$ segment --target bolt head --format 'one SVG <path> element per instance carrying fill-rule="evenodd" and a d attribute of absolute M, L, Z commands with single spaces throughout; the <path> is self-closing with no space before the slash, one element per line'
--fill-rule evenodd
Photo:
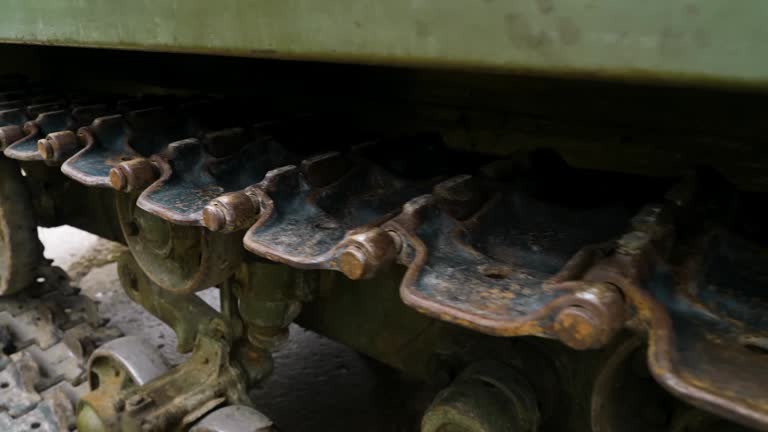
<path fill-rule="evenodd" d="M 342 273 L 343 273 L 349 278 L 355 280 L 363 278 L 366 272 L 366 264 L 368 260 L 364 251 L 356 246 L 352 245 L 342 252 L 339 257 L 339 267 Z"/>
<path fill-rule="evenodd" d="M 45 138 L 47 139 L 42 139 L 38 140 L 37 147 L 39 152 L 43 159 L 48 160 L 53 159 L 54 155 L 54 150 L 52 144 L 49 139 Z"/>
<path fill-rule="evenodd" d="M 128 186 L 128 180 L 126 175 L 124 171 L 119 168 L 121 167 L 116 167 L 111 169 L 109 173 L 109 177 L 110 183 L 114 189 L 121 191 L 125 191 Z"/>
<path fill-rule="evenodd" d="M 62 161 L 68 158 L 80 148 L 80 144 L 76 135 L 71 131 L 65 130 L 48 134 L 45 138 L 38 141 L 37 148 L 44 160 L 49 161 Z"/>
<path fill-rule="evenodd" d="M 336 263 L 339 270 L 352 280 L 371 278 L 379 271 L 393 262 L 397 253 L 395 241 L 390 233 L 380 228 L 375 228 L 365 232 L 353 235 L 347 239 L 345 248 L 336 256 Z"/>
<path fill-rule="evenodd" d="M 570 347 L 578 350 L 598 348 L 608 343 L 612 337 L 625 324 L 624 299 L 616 286 L 606 283 L 591 283 L 574 293 L 571 303 L 559 311 L 554 321 L 552 328 L 557 338 Z"/>
<path fill-rule="evenodd" d="M 202 216 L 202 224 L 212 231 L 232 232 L 250 227 L 257 221 L 260 213 L 260 205 L 258 197 L 247 188 L 240 191 L 228 193 L 220 196 L 213 200 L 203 209 Z"/>
<path fill-rule="evenodd" d="M 601 332 L 598 320 L 588 309 L 580 306 L 570 306 L 563 309 L 557 316 L 555 320 L 554 327 L 556 333 L 561 341 L 570 347 L 578 350 L 582 350 L 594 347 L 601 338 Z"/>
<path fill-rule="evenodd" d="M 218 206 L 214 204 L 208 204 L 203 210 L 202 216 L 203 220 L 203 224 L 210 230 L 215 232 L 221 230 L 225 227 L 226 221 L 226 215 L 224 211 Z"/>
<path fill-rule="evenodd" d="M 155 181 L 159 175 L 158 170 L 154 163 L 144 158 L 138 157 L 121 163 L 110 170 L 110 184 L 117 190 L 128 192 L 143 190 Z"/>

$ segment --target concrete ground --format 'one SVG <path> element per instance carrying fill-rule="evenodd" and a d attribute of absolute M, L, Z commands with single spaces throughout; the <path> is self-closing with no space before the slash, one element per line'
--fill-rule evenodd
<path fill-rule="evenodd" d="M 292 326 L 289 342 L 275 356 L 275 372 L 261 388 L 254 390 L 252 395 L 258 408 L 273 420 L 283 432 L 333 431 L 403 432 L 417 430 L 420 415 L 431 397 L 431 393 L 419 384 L 410 381 L 397 372 L 368 359 L 341 345 L 297 326 Z M 169 328 L 135 304 L 122 291 L 117 277 L 115 260 L 124 249 L 121 245 L 107 241 L 71 227 L 40 228 L 40 236 L 46 248 L 45 255 L 69 273 L 73 280 L 73 284 L 81 287 L 84 293 L 98 302 L 101 314 L 127 335 L 138 335 L 153 343 L 172 365 L 184 360 L 175 350 L 175 336 Z M 212 289 L 200 293 L 202 297 L 211 304 L 217 304 L 218 292 Z"/>

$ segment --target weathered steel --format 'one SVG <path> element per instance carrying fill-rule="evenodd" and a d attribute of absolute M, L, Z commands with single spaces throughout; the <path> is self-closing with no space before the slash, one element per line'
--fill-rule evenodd
<path fill-rule="evenodd" d="M 137 336 L 127 336 L 109 342 L 96 349 L 89 359 L 88 366 L 90 374 L 88 378 L 90 389 L 95 390 L 108 379 L 115 375 L 114 370 L 109 370 L 116 366 L 120 367 L 127 374 L 121 378 L 128 378 L 136 385 L 143 385 L 165 373 L 169 367 L 154 347 Z M 102 365 L 108 370 L 101 370 Z"/>
<path fill-rule="evenodd" d="M 192 138 L 170 144 L 166 151 L 152 158 L 160 173 L 159 179 L 142 193 L 138 200 L 138 206 L 155 215 L 176 224 L 203 226 L 203 210 L 210 201 L 224 194 L 242 189 L 261 180 L 270 169 L 291 163 L 295 160 L 288 151 L 270 136 L 268 126 L 257 127 L 251 130 L 233 129 L 219 131 L 207 134 L 199 139 Z M 211 153 L 217 151 L 222 154 L 215 156 Z"/>
<path fill-rule="evenodd" d="M 238 107 L 224 106 L 204 99 L 182 103 L 170 97 L 148 97 L 119 102 L 114 110 L 120 114 L 96 119 L 93 124 L 79 130 L 78 134 L 84 148 L 77 154 L 67 160 L 62 167 L 63 173 L 88 186 L 111 187 L 125 191 L 142 190 L 161 175 L 154 169 L 142 169 L 138 179 L 132 176 L 130 164 L 112 172 L 119 164 L 129 162 L 136 164 L 151 156 L 165 151 L 167 146 L 177 141 L 197 137 L 201 138 L 208 132 L 236 124 L 240 118 L 232 113 Z"/>
<path fill-rule="evenodd" d="M 79 130 L 78 134 L 84 148 L 64 163 L 61 170 L 64 174 L 88 186 L 111 187 L 109 175 L 111 168 L 122 162 L 141 157 L 147 157 L 162 150 L 168 143 L 186 137 L 183 120 L 173 115 L 165 108 L 158 107 L 132 111 L 124 115 L 118 114 L 111 116 L 98 118 L 90 125 Z"/>
<path fill-rule="evenodd" d="M 397 367 L 444 383 L 470 364 L 493 357 L 524 374 L 537 407 L 546 430 L 578 430 L 554 414 L 563 403 L 591 396 L 594 404 L 623 380 L 604 370 L 593 390 L 589 360 L 618 349 L 626 327 L 648 338 L 650 366 L 654 377 L 682 400 L 754 427 L 767 427 L 765 358 L 768 330 L 760 313 L 765 309 L 763 196 L 736 193 L 728 187 L 685 181 L 673 189 L 663 205 L 645 205 L 659 200 L 671 180 L 573 168 L 548 152 L 536 152 L 526 159 L 486 165 L 487 158 L 446 150 L 437 134 L 391 131 L 395 138 L 360 146 L 357 133 L 347 135 L 306 127 L 299 117 L 247 128 L 257 116 L 236 107 L 216 113 L 207 103 L 187 104 L 168 98 L 151 103 L 167 109 L 136 111 L 148 99 L 114 105 L 124 115 L 99 120 L 84 129 L 87 147 L 73 157 L 68 157 L 80 144 L 70 126 L 36 143 L 37 154 L 48 163 L 65 162 L 62 169 L 79 182 L 100 187 L 102 200 L 116 201 L 120 231 L 132 253 L 118 267 L 128 295 L 175 329 L 181 351 L 194 350 L 192 361 L 153 383 L 126 391 L 101 408 L 96 401 L 80 413 L 94 425 L 103 419 L 125 429 L 186 429 L 223 403 L 246 403 L 245 388 L 263 379 L 273 367 L 270 351 L 279 348 L 293 319 L 314 324 Z M 458 408 L 447 395 L 435 421 L 450 417 L 466 427 L 491 431 L 520 407 L 495 376 L 468 385 L 481 395 Z M 49 173 L 47 164 L 23 163 L 25 173 L 54 216 L 62 208 L 51 194 L 81 185 Z M 204 304 L 193 292 L 218 285 L 223 299 L 221 314 Z M 484 338 L 464 328 L 499 336 L 537 336 L 559 340 L 579 353 L 554 341 Z M 672 419 L 681 427 L 702 423 L 685 415 Z M 32 112 L 23 102 L 14 114 L 18 121 Z M 299 271 L 295 268 L 339 270 L 354 282 L 332 272 Z M 619 417 L 627 411 L 603 409 L 599 415 Z M 245 255 L 241 244 L 273 262 Z M 76 209 L 71 214 L 92 218 L 93 212 Z M 397 284 L 403 301 L 428 317 L 406 308 L 398 299 Z"/>
<path fill-rule="evenodd" d="M 682 399 L 702 408 L 751 427 L 768 431 L 768 369 L 764 368 L 766 323 L 762 312 L 766 303 L 762 287 L 764 283 L 762 253 L 753 252 L 762 249 L 762 229 L 757 223 L 751 201 L 746 207 L 732 207 L 733 192 L 715 182 L 705 181 L 703 177 L 684 182 L 670 191 L 664 204 L 645 208 L 633 220 L 632 229 L 616 241 L 615 248 L 585 271 L 584 280 L 609 282 L 620 288 L 637 312 L 637 318 L 648 331 L 649 350 L 648 361 L 652 374 L 663 386 Z"/>
<path fill-rule="evenodd" d="M 74 106 L 68 109 L 40 113 L 34 120 L 26 122 L 23 127 L 23 134 L 21 138 L 9 144 L 4 150 L 6 156 L 17 160 L 34 161 L 43 160 L 45 156 L 38 151 L 38 141 L 45 138 L 48 134 L 65 131 L 74 131 L 83 126 L 90 124 L 95 118 L 105 115 L 109 108 L 105 105 L 88 105 L 86 106 Z"/>
<path fill-rule="evenodd" d="M 115 197 L 120 223 L 125 240 L 139 265 L 151 280 L 166 290 L 182 294 L 198 291 L 224 282 L 237 268 L 245 251 L 240 245 L 242 241 L 240 233 L 213 233 L 201 227 L 172 224 L 143 210 L 136 205 L 137 195 L 133 193 L 118 193 Z"/>
<path fill-rule="evenodd" d="M 762 0 L 709 0 L 687 3 L 665 1 L 595 3 L 590 0 L 546 0 L 522 2 L 480 1 L 419 2 L 412 0 L 392 0 L 387 2 L 343 0 L 319 7 L 314 0 L 301 0 L 286 2 L 225 0 L 214 7 L 203 1 L 156 0 L 119 3 L 108 0 L 44 0 L 33 7 L 23 0 L 0 1 L 0 41 L 35 44 L 105 47 L 173 52 L 187 52 L 260 57 L 497 70 L 526 73 L 683 82 L 697 82 L 764 87 L 768 84 L 768 60 L 758 55 L 768 34 L 764 23 L 768 7 Z"/>
<path fill-rule="evenodd" d="M 118 273 L 122 287 L 129 298 L 143 307 L 150 313 L 161 320 L 174 330 L 177 340 L 177 351 L 184 353 L 191 351 L 201 327 L 216 317 L 216 311 L 204 301 L 193 294 L 181 295 L 169 290 L 163 290 L 149 279 L 130 254 L 124 253 L 118 261 Z"/>
<path fill-rule="evenodd" d="M 450 152 L 440 146 L 437 138 L 432 135 L 419 135 L 411 137 L 356 147 L 346 157 L 336 152 L 303 161 L 300 168 L 290 167 L 270 172 L 262 183 L 253 187 L 252 193 L 260 196 L 260 212 L 258 220 L 246 233 L 244 243 L 248 250 L 269 259 L 308 269 L 329 269 L 341 271 L 352 279 L 371 278 L 377 268 L 393 261 L 391 240 L 385 232 L 365 233 L 395 215 L 408 199 L 429 191 L 439 177 L 453 167 Z M 438 166 L 425 167 L 422 162 L 428 160 L 426 156 L 441 149 L 445 152 L 445 160 Z M 404 160 L 397 158 L 402 151 L 410 151 L 409 157 Z"/>
<path fill-rule="evenodd" d="M 134 369 L 143 364 L 155 365 L 156 361 L 137 351 L 106 357 L 100 352 L 91 365 L 91 377 L 99 377 L 91 382 L 92 391 L 83 398 L 78 415 L 78 428 L 84 432 L 99 432 L 115 430 L 138 431 L 155 431 L 182 430 L 218 406 L 228 401 L 235 404 L 250 404 L 244 388 L 247 380 L 241 376 L 242 372 L 229 358 L 229 340 L 224 328 L 220 334 L 208 329 L 196 340 L 196 349 L 188 361 L 166 373 L 158 375 L 159 369 L 152 371 L 155 376 L 145 382 L 134 382 Z"/>
<path fill-rule="evenodd" d="M 64 130 L 51 133 L 44 138 L 39 140 L 37 144 L 38 151 L 44 161 L 50 163 L 60 163 L 67 159 L 76 153 L 80 148 L 79 142 L 76 133 L 70 130 Z"/>
<path fill-rule="evenodd" d="M 574 283 L 603 243 L 621 234 L 628 218 L 642 202 L 644 191 L 649 185 L 631 176 L 576 170 L 542 154 L 535 154 L 531 165 L 526 170 L 516 166 L 504 173 L 509 179 L 498 178 L 499 173 L 475 178 L 464 176 L 448 180 L 436 187 L 433 194 L 416 198 L 405 205 L 403 213 L 380 227 L 397 239 L 399 260 L 409 267 L 400 288 L 404 302 L 429 315 L 494 335 L 533 335 L 555 337 L 578 349 L 593 348 L 604 345 L 623 324 L 625 317 L 624 305 L 619 292 L 609 285 Z M 486 171 L 500 169 L 491 165 Z"/>
<path fill-rule="evenodd" d="M 141 386 L 162 375 L 168 370 L 168 366 L 153 346 L 135 336 L 128 336 L 112 341 L 100 347 L 93 353 L 88 362 L 88 384 L 90 392 L 81 399 L 77 420 L 77 428 L 83 432 L 105 432 L 116 429 L 116 423 L 112 420 L 117 414 L 125 409 L 125 401 L 119 398 L 122 390 L 137 386 Z"/>
<path fill-rule="evenodd" d="M 10 145 L 23 138 L 28 133 L 23 130 L 26 123 L 36 119 L 41 115 L 48 112 L 59 111 L 67 107 L 67 103 L 54 96 L 31 96 L 28 90 L 18 90 L 19 95 L 13 95 L 22 99 L 0 102 L 0 148 L 5 149 Z"/>

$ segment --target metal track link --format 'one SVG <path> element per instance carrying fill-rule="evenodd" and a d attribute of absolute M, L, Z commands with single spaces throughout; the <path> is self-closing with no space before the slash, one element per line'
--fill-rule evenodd
<path fill-rule="evenodd" d="M 40 270 L 35 286 L 12 296 L 0 297 L 0 344 L 2 348 L 0 355 L 0 431 L 72 431 L 75 426 L 75 405 L 78 399 L 88 391 L 86 371 L 87 362 L 91 352 L 100 345 L 121 335 L 118 330 L 108 326 L 106 320 L 99 318 L 96 305 L 88 298 L 80 294 L 78 289 L 70 286 L 67 275 L 60 268 L 48 267 Z"/>
<path fill-rule="evenodd" d="M 120 190 L 121 224 L 132 252 L 142 270 L 163 289 L 186 294 L 224 282 L 241 262 L 239 238 L 253 254 L 298 268 L 338 270 L 353 279 L 370 278 L 393 263 L 408 267 L 399 289 L 404 302 L 429 316 L 500 337 L 531 335 L 558 339 L 576 350 L 603 347 L 625 326 L 645 335 L 650 343 L 649 362 L 656 379 L 688 402 L 753 427 L 768 429 L 768 368 L 764 367 L 768 344 L 768 327 L 761 314 L 768 302 L 764 288 L 764 229 L 743 230 L 750 217 L 743 203 L 764 203 L 765 196 L 747 196 L 703 174 L 686 179 L 661 179 L 576 169 L 546 151 L 509 161 L 489 164 L 484 159 L 449 151 L 435 133 L 398 137 L 362 145 L 352 136 L 335 135 L 329 128 L 319 132 L 294 119 L 253 127 L 267 117 L 221 116 L 207 107 L 178 104 L 171 109 L 157 108 L 98 118 L 79 133 L 77 147 L 83 149 L 63 163 L 62 172 L 83 184 Z"/>

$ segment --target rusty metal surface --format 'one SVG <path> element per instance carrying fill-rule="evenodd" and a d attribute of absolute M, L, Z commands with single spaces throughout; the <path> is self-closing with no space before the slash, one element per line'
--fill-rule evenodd
<path fill-rule="evenodd" d="M 529 168 L 512 167 L 511 179 L 462 176 L 450 179 L 435 188 L 433 194 L 419 197 L 406 204 L 403 213 L 381 227 L 398 238 L 400 261 L 409 266 L 400 288 L 404 302 L 429 315 L 494 335 L 534 335 L 558 338 L 575 348 L 583 349 L 603 345 L 624 322 L 624 307 L 619 295 L 610 285 L 574 283 L 605 242 L 622 233 L 627 219 L 642 202 L 644 184 L 639 179 L 621 175 L 576 170 L 541 154 L 532 156 Z"/>
<path fill-rule="evenodd" d="M 368 279 L 396 262 L 408 267 L 399 289 L 403 302 L 432 317 L 496 336 L 532 335 L 556 339 L 577 350 L 604 347 L 625 326 L 648 336 L 650 368 L 655 378 L 680 398 L 705 409 L 756 428 L 768 429 L 768 373 L 764 365 L 768 348 L 768 325 L 761 314 L 766 308 L 762 201 L 761 196 L 738 196 L 727 188 L 688 180 L 672 190 L 662 205 L 646 205 L 662 198 L 668 181 L 630 175 L 574 169 L 548 153 L 536 152 L 526 161 L 486 166 L 479 174 L 455 176 L 479 161 L 450 154 L 429 134 L 348 148 L 349 138 L 308 140 L 305 129 L 284 141 L 269 128 L 221 129 L 244 120 L 184 106 L 135 110 L 139 102 L 120 105 L 125 114 L 98 119 L 82 130 L 85 148 L 65 162 L 61 171 L 82 184 L 116 189 L 120 226 L 138 266 L 156 286 L 133 297 L 179 328 L 178 300 L 198 290 L 227 282 L 235 273 L 244 283 L 233 290 L 248 342 L 263 348 L 278 344 L 306 298 L 291 291 L 299 281 L 279 270 L 243 270 L 243 245 L 257 255 L 298 268 L 339 270 L 351 279 Z M 35 136 L 46 137 L 37 154 L 57 161 L 55 146 L 61 145 L 67 156 L 71 141 L 58 141 L 57 128 L 73 131 L 68 110 L 38 115 Z M 278 282 L 269 296 L 251 286 L 257 276 Z M 180 338 L 184 351 L 193 347 L 197 329 L 187 326 Z M 31 151 L 31 140 L 16 142 L 27 153 L 9 152 L 20 158 Z M 61 122 L 43 130 L 43 120 Z M 297 165 L 286 165 L 314 153 Z"/>
<path fill-rule="evenodd" d="M 750 425 L 768 429 L 768 369 L 764 366 L 768 353 L 768 321 L 765 316 L 768 299 L 765 294 L 767 262 L 763 250 L 765 245 L 756 245 L 753 241 L 727 232 L 709 234 L 704 242 L 678 267 L 673 269 L 661 268 L 645 286 L 649 293 L 666 307 L 668 318 L 657 317 L 651 321 L 651 365 L 658 379 L 677 394 L 685 393 L 687 398 L 694 398 L 700 404 L 721 410 L 728 409 L 728 416 L 737 416 L 749 421 Z M 663 324 L 670 324 L 666 330 Z"/>
<path fill-rule="evenodd" d="M 109 108 L 105 105 L 88 105 L 84 106 L 74 106 L 68 109 L 44 112 L 40 114 L 33 120 L 26 122 L 23 127 L 24 137 L 10 145 L 4 150 L 5 156 L 19 160 L 32 161 L 42 160 L 43 156 L 38 150 L 38 141 L 53 132 L 74 131 L 83 126 L 90 124 L 94 119 L 107 113 Z"/>
<path fill-rule="evenodd" d="M 212 231 L 231 232 L 247 228 L 255 222 L 259 214 L 259 205 L 250 194 L 271 170 L 281 167 L 283 171 L 300 160 L 299 155 L 318 152 L 318 148 L 344 148 L 356 133 L 347 131 L 340 133 L 335 125 L 323 116 L 292 116 L 279 121 L 267 121 L 253 125 L 253 118 L 264 118 L 264 114 L 255 115 L 249 105 L 239 108 L 237 104 L 226 104 L 237 114 L 222 116 L 221 121 L 209 121 L 209 127 L 200 129 L 200 133 L 178 142 L 168 143 L 164 150 L 156 153 L 140 166 L 131 162 L 122 163 L 111 171 L 113 187 L 119 190 L 144 190 L 137 203 L 144 210 L 161 218 L 180 225 L 206 226 Z M 226 123 L 251 126 L 222 128 Z M 153 167 L 150 174 L 149 163 Z"/>
<path fill-rule="evenodd" d="M 751 427 L 768 431 L 768 402 L 765 391 L 768 386 L 768 369 L 764 367 L 766 324 L 763 316 L 765 303 L 762 228 L 755 221 L 759 219 L 758 207 L 748 206 L 748 212 L 733 203 L 742 201 L 734 192 L 702 178 L 685 181 L 668 193 L 666 203 L 647 207 L 633 219 L 632 228 L 616 242 L 614 248 L 584 273 L 584 280 L 609 282 L 619 287 L 636 310 L 636 325 L 647 331 L 649 345 L 648 360 L 651 372 L 658 381 L 675 395 L 699 407 Z M 750 197 L 750 201 L 762 202 L 765 197 Z"/>
<path fill-rule="evenodd" d="M 379 142 L 354 148 L 348 155 L 330 153 L 303 161 L 300 168 L 290 168 L 270 173 L 256 193 L 261 194 L 261 211 L 258 221 L 246 233 L 244 241 L 246 249 L 261 256 L 301 268 L 327 269 L 340 270 L 353 279 L 371 277 L 374 272 L 365 268 L 364 260 L 369 259 L 386 261 L 392 257 L 376 256 L 378 251 L 390 241 L 385 233 L 378 232 L 372 235 L 363 234 L 394 216 L 408 199 L 427 192 L 438 179 L 441 172 L 445 173 L 453 167 L 449 162 L 427 168 L 421 163 L 427 154 L 441 150 L 438 138 L 432 135 L 417 135 L 399 140 Z M 404 149 L 409 149 L 408 158 L 399 159 Z M 365 246 L 371 242 L 377 244 L 371 248 Z M 442 148 L 448 161 L 449 152 Z"/>
<path fill-rule="evenodd" d="M 700 190 L 695 194 L 690 179 L 669 191 L 666 206 L 646 206 L 631 219 L 631 209 L 643 203 L 644 194 L 601 174 L 602 188 L 613 187 L 620 201 L 635 203 L 618 212 L 610 210 L 610 194 L 600 194 L 599 211 L 590 213 L 578 190 L 598 191 L 560 172 L 558 186 L 571 201 L 567 207 L 548 207 L 540 200 L 545 187 L 535 187 L 539 200 L 531 201 L 516 195 L 497 204 L 495 216 L 492 198 L 464 222 L 450 216 L 453 207 L 439 204 L 444 188 L 433 196 L 420 197 L 405 206 L 405 211 L 382 228 L 396 233 L 402 240 L 400 259 L 410 267 L 401 286 L 403 301 L 433 316 L 492 334 L 507 335 L 533 334 L 558 338 L 576 349 L 606 344 L 611 334 L 596 338 L 597 345 L 581 343 L 595 338 L 594 332 L 612 326 L 614 333 L 629 317 L 631 326 L 648 328 L 650 368 L 657 380 L 682 399 L 751 427 L 768 429 L 768 402 L 765 391 L 768 386 L 768 370 L 764 367 L 766 348 L 765 296 L 760 289 L 765 286 L 763 246 L 754 243 L 764 235 L 756 222 L 759 206 L 729 211 L 730 199 L 713 203 L 710 195 L 721 196 L 718 188 L 708 191 L 704 181 L 694 182 Z M 582 305 L 575 299 L 598 283 L 618 287 L 626 297 L 632 314 L 624 318 L 624 310 L 590 316 L 592 306 L 606 307 L 604 298 Z M 570 305 L 587 306 L 587 315 L 569 317 L 580 321 L 568 326 L 557 326 Z M 748 240 L 736 233 L 749 228 Z M 557 218 L 562 218 L 555 228 L 546 226 Z M 621 229 L 632 220 L 632 231 Z M 569 231 L 576 241 L 567 243 Z M 479 239 L 474 229 L 486 236 Z"/>
<path fill-rule="evenodd" d="M 163 107 L 154 107 L 95 119 L 92 124 L 78 131 L 84 148 L 64 163 L 61 170 L 64 174 L 86 185 L 100 187 L 111 187 L 109 176 L 110 169 L 121 162 L 144 156 L 149 156 L 163 149 L 166 144 L 186 136 L 182 122 Z"/>
<path fill-rule="evenodd" d="M 123 182 L 111 180 L 110 176 L 112 169 L 125 162 L 142 160 L 164 151 L 171 143 L 190 138 L 201 137 L 206 133 L 239 124 L 242 117 L 248 114 L 235 105 L 225 105 L 213 100 L 202 98 L 195 100 L 181 101 L 171 97 L 148 97 L 118 102 L 116 110 L 119 114 L 96 119 L 93 124 L 78 131 L 83 149 L 64 163 L 62 170 L 66 175 L 88 186 L 103 187 L 114 187 L 120 190 L 125 190 Z M 156 179 L 150 176 L 141 189 Z"/>
<path fill-rule="evenodd" d="M 258 127 L 247 130 L 237 128 L 207 134 L 200 139 L 192 138 L 170 144 L 165 152 L 151 158 L 160 171 L 160 178 L 143 192 L 138 199 L 138 206 L 152 214 L 178 224 L 203 226 L 202 215 L 204 207 L 212 200 L 226 193 L 237 191 L 260 181 L 269 170 L 279 166 L 290 164 L 295 160 L 288 150 L 270 136 L 268 126 Z M 220 150 L 231 148 L 221 156 L 212 155 L 209 149 Z"/>
<path fill-rule="evenodd" d="M 22 99 L 0 102 L 0 148 L 5 149 L 39 129 L 38 125 L 32 124 L 25 130 L 27 123 L 34 121 L 40 116 L 46 113 L 57 111 L 67 108 L 68 104 L 66 101 L 58 97 L 50 95 L 44 95 L 32 96 L 25 90 L 20 90 Z"/>

